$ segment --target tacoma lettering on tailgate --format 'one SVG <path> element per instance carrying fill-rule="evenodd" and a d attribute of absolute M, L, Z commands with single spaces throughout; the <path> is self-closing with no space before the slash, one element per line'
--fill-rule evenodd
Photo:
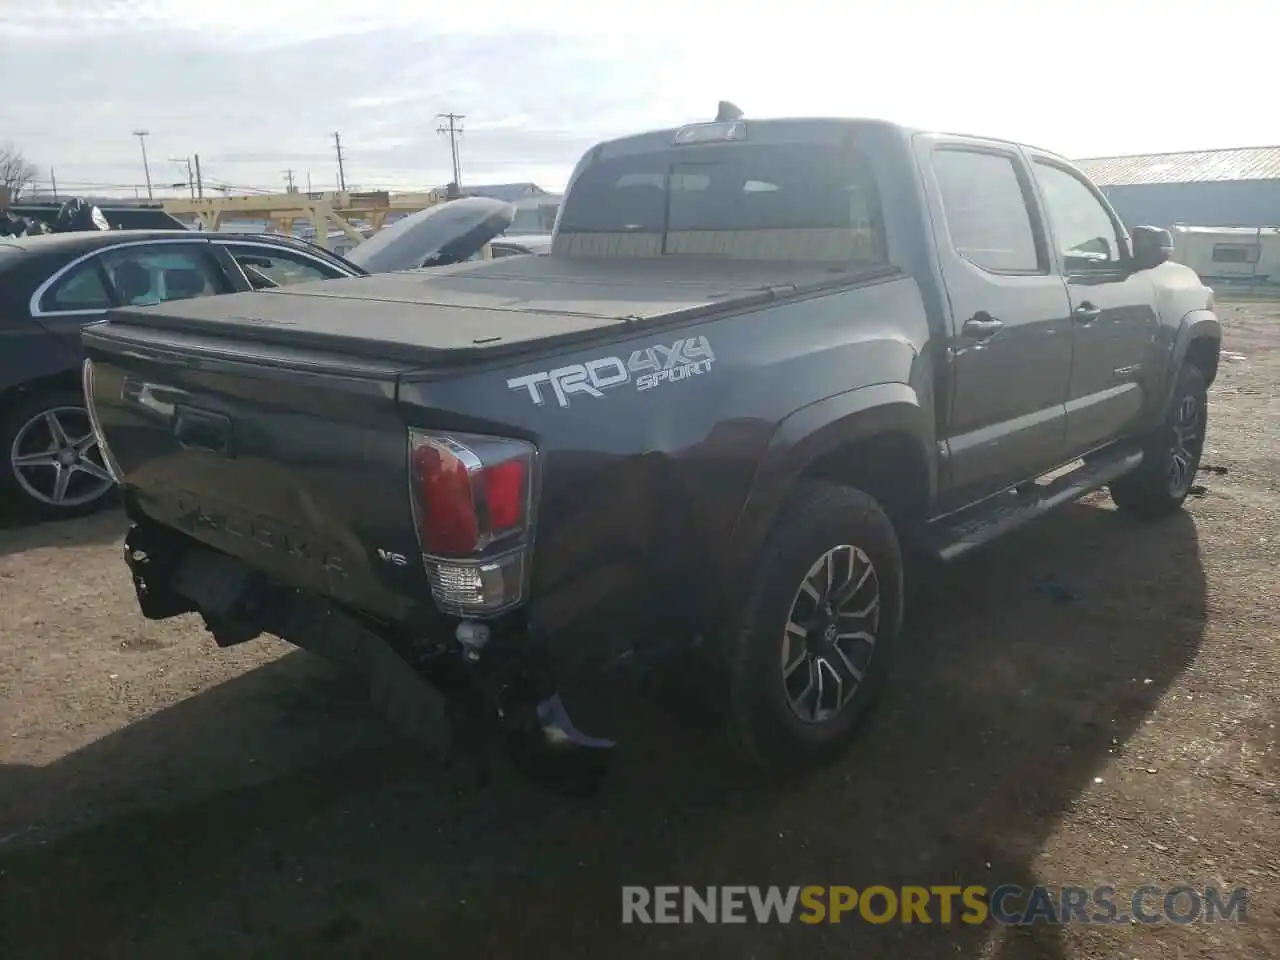
<path fill-rule="evenodd" d="M 173 524 L 194 534 L 202 530 L 252 541 L 258 547 L 285 557 L 301 565 L 314 568 L 329 576 L 346 577 L 347 573 L 341 556 L 311 535 L 299 529 L 262 515 L 251 515 L 233 506 L 218 503 L 189 491 L 178 491 L 174 503 L 179 514 Z"/>

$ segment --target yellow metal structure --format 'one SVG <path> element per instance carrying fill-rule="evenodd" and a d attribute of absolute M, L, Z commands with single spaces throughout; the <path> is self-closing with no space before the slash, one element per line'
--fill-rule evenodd
<path fill-rule="evenodd" d="M 198 217 L 206 231 L 217 231 L 224 219 L 265 220 L 269 231 L 292 235 L 295 220 L 306 220 L 313 226 L 316 243 L 329 249 L 328 233 L 335 226 L 358 244 L 366 237 L 352 222 L 363 221 L 372 232 L 382 228 L 389 213 L 418 211 L 445 201 L 448 197 L 443 189 L 425 192 L 394 194 L 384 191 L 360 192 L 339 191 L 319 192 L 294 192 L 256 196 L 230 196 L 196 199 L 183 198 L 165 199 L 161 202 L 166 213 L 180 217 Z"/>

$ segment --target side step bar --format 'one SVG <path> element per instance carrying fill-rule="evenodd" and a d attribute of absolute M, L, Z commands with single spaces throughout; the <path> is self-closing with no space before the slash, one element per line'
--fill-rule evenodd
<path fill-rule="evenodd" d="M 1060 506 L 1099 489 L 1136 468 L 1142 461 L 1142 450 L 1132 447 L 1124 447 L 1085 462 L 1082 466 L 1045 484 L 1029 483 L 994 496 L 961 511 L 938 519 L 923 531 L 923 549 L 938 560 L 949 562 Z"/>

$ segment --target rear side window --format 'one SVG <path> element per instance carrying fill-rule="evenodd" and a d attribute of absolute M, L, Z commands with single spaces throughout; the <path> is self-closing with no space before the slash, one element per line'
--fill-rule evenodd
<path fill-rule="evenodd" d="M 337 278 L 347 275 L 334 268 L 320 263 L 314 259 L 303 255 L 256 246 L 227 245 L 228 249 L 255 289 L 284 286 L 304 282 Z"/>
<path fill-rule="evenodd" d="M 159 244 L 153 246 L 131 246 L 110 250 L 101 255 L 100 259 L 123 305 L 139 306 L 229 292 L 231 288 L 205 245 Z"/>
<path fill-rule="evenodd" d="M 747 144 L 635 154 L 601 161 L 581 171 L 564 200 L 554 252 L 560 255 L 631 257 L 694 256 L 736 260 L 820 261 L 854 265 L 882 265 L 886 257 L 883 223 L 874 177 L 866 157 L 852 145 L 782 144 Z"/>
<path fill-rule="evenodd" d="M 933 166 L 941 197 L 947 229 L 953 249 L 962 257 L 982 269 L 996 273 L 1043 273 L 1025 193 L 1012 158 L 1002 154 L 947 148 L 933 153 Z"/>
<path fill-rule="evenodd" d="M 104 310 L 113 306 L 112 298 L 104 283 L 97 257 L 93 257 L 77 265 L 60 278 L 42 297 L 39 306 L 41 312 Z"/>

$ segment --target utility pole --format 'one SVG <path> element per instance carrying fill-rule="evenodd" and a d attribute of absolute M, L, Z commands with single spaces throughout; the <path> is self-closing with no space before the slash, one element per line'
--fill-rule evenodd
<path fill-rule="evenodd" d="M 192 164 L 190 157 L 186 158 L 169 158 L 170 161 L 181 166 L 185 166 L 187 173 L 187 183 L 191 199 L 195 199 L 195 184 Z"/>
<path fill-rule="evenodd" d="M 56 175 L 54 170 L 51 166 L 50 173 L 53 197 L 54 201 L 57 202 L 58 198 L 58 192 L 56 180 Z"/>
<path fill-rule="evenodd" d="M 149 199 L 154 199 L 145 144 L 145 138 L 149 135 L 149 131 L 143 129 L 133 131 L 133 135 L 137 137 L 140 142 Z"/>
<path fill-rule="evenodd" d="M 437 114 L 437 118 L 442 121 L 437 130 L 439 134 L 448 136 L 450 141 L 453 171 L 453 184 L 460 190 L 462 185 L 461 180 L 459 155 L 457 142 L 463 131 L 461 123 L 465 116 L 450 112 Z"/>
<path fill-rule="evenodd" d="M 289 168 L 284 171 L 283 172 L 286 178 L 287 184 L 287 192 L 291 194 L 296 192 L 294 181 L 293 168 Z"/>
<path fill-rule="evenodd" d="M 194 155 L 195 163 L 196 182 L 197 188 L 197 194 L 199 198 L 203 199 L 203 188 L 200 164 L 200 159 L 198 153 Z"/>
<path fill-rule="evenodd" d="M 309 195 L 312 191 L 312 184 L 311 173 L 309 169 L 307 172 L 307 191 Z"/>
<path fill-rule="evenodd" d="M 346 191 L 346 186 L 343 157 L 340 136 L 339 132 L 334 132 L 333 137 L 334 137 L 337 159 L 339 182 L 339 189 L 344 192 Z"/>

